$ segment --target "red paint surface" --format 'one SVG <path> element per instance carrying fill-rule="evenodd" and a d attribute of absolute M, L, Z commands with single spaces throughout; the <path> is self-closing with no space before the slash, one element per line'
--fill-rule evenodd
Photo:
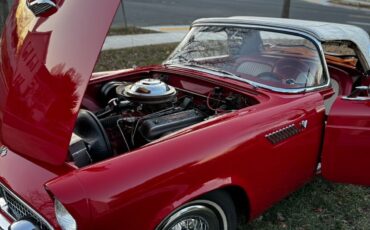
<path fill-rule="evenodd" d="M 97 229 L 106 228 L 117 229 L 116 220 L 120 220 L 129 229 L 152 229 L 175 208 L 209 191 L 220 188 L 233 186 L 241 188 L 246 192 L 250 202 L 250 216 L 255 217 L 273 204 L 311 180 L 314 175 L 320 149 L 324 119 L 323 101 L 319 92 L 302 95 L 282 95 L 260 91 L 256 97 L 264 103 L 243 109 L 192 127 L 161 141 L 137 150 L 80 170 L 50 183 L 46 186 L 73 212 L 78 212 L 80 201 L 87 198 L 92 210 L 93 225 L 86 226 L 86 229 Z M 266 134 L 294 123 L 298 126 L 301 120 L 309 120 L 309 127 L 300 134 L 274 146 L 264 138 Z M 82 194 L 79 187 L 67 185 L 77 178 L 86 192 Z M 189 80 L 203 84 L 198 72 Z M 238 83 L 235 87 L 250 90 L 247 84 Z M 191 75 L 189 71 L 176 69 L 177 74 Z M 76 188 L 77 192 L 69 192 L 66 198 L 66 188 Z M 221 84 L 229 85 L 233 81 L 229 81 Z M 162 70 L 169 73 L 175 70 Z M 97 84 L 102 79 L 96 79 Z M 141 221 L 136 221 L 139 215 Z M 207 76 L 212 81 L 213 77 Z"/>
<path fill-rule="evenodd" d="M 1 45 L 0 98 L 1 121 L 2 125 L 1 130 L 2 142 L 12 150 L 25 156 L 56 165 L 60 165 L 67 160 L 67 150 L 79 107 L 86 87 L 88 83 L 98 55 L 113 17 L 119 1 L 115 0 L 104 1 L 98 0 L 90 0 L 58 1 L 59 11 L 47 18 L 35 18 L 26 6 L 25 1 L 21 0 L 20 5 L 16 2 L 7 23 Z M 84 13 L 80 14 L 83 8 Z"/>
<path fill-rule="evenodd" d="M 370 147 L 369 143 L 370 139 L 370 101 L 350 101 L 339 98 L 334 104 L 330 113 L 325 134 L 325 139 L 322 163 L 323 161 L 323 176 L 328 179 L 333 181 L 345 183 L 352 183 L 370 186 Z"/>
<path fill-rule="evenodd" d="M 59 10 L 48 18 L 35 18 L 24 11 L 23 17 L 19 17 L 21 9 L 13 9 L 1 44 L 0 105 L 1 144 L 8 146 L 10 150 L 7 156 L 0 158 L 0 181 L 11 189 L 58 229 L 53 210 L 53 196 L 59 199 L 76 219 L 79 229 L 125 229 L 136 230 L 153 229 L 172 211 L 183 204 L 203 194 L 216 189 L 228 187 L 238 187 L 244 191 L 249 201 L 250 217 L 256 217 L 273 204 L 311 180 L 314 176 L 322 145 L 325 117 L 324 112 L 323 95 L 330 95 L 329 89 L 298 95 L 277 94 L 261 89 L 255 89 L 247 84 L 202 73 L 176 68 L 152 67 L 104 76 L 97 74 L 91 83 L 91 87 L 100 82 L 153 70 L 181 76 L 190 82 L 211 86 L 216 83 L 236 91 L 242 91 L 255 99 L 259 104 L 201 123 L 155 143 L 121 156 L 81 169 L 76 169 L 66 163 L 68 145 L 78 110 L 104 37 L 119 1 L 115 0 L 81 0 L 65 1 L 59 0 Z M 369 104 L 364 104 L 337 101 L 329 118 L 323 165 L 324 176 L 336 181 L 353 182 L 361 184 L 369 181 L 368 163 L 369 159 L 366 142 L 369 138 Z M 294 124 L 298 127 L 303 120 L 308 120 L 308 127 L 299 134 L 273 146 L 266 138 L 266 134 Z M 332 143 L 339 143 L 345 145 L 338 155 Z M 343 126 L 348 132 L 336 129 Z M 180 80 L 172 84 L 184 84 Z M 93 107 L 95 101 L 87 101 Z"/>

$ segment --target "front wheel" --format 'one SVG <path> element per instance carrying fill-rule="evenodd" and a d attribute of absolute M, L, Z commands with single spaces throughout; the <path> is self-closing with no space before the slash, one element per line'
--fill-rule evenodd
<path fill-rule="evenodd" d="M 157 230 L 235 230 L 236 228 L 237 220 L 235 208 L 232 200 L 228 194 L 222 191 L 218 191 L 206 195 L 200 199 L 191 202 L 179 208 L 164 221 Z"/>

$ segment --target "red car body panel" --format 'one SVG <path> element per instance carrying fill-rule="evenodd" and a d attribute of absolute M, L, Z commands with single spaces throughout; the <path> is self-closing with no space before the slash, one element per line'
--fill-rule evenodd
<path fill-rule="evenodd" d="M 115 0 L 86 0 L 56 1 L 59 7 L 58 11 L 48 17 L 35 18 L 26 8 L 23 0 L 19 0 L 10 14 L 1 44 L 0 99 L 0 146 L 4 145 L 9 148 L 7 155 L 0 158 L 0 182 L 10 189 L 49 221 L 58 230 L 54 210 L 54 197 L 61 201 L 76 220 L 79 229 L 121 229 L 140 230 L 153 229 L 175 209 L 201 195 L 219 188 L 240 190 L 246 195 L 250 218 L 256 217 L 273 204 L 308 182 L 315 176 L 317 164 L 320 160 L 321 149 L 324 138 L 325 118 L 324 98 L 333 93 L 330 88 L 302 94 L 290 94 L 276 93 L 230 79 L 224 79 L 202 72 L 158 66 L 119 72 L 104 75 L 98 74 L 89 82 L 93 68 L 119 1 Z M 253 95 L 260 103 L 193 126 L 129 153 L 80 169 L 66 163 L 70 138 L 87 85 L 118 78 L 123 79 L 131 75 L 149 71 L 155 71 L 186 76 L 194 81 L 215 83 L 240 90 L 244 89 L 245 93 Z M 328 130 L 325 138 L 323 168 L 324 176 L 331 180 L 351 183 L 368 184 L 370 172 L 367 166 L 370 159 L 368 152 L 369 126 L 369 103 L 352 105 L 339 99 L 334 106 L 328 121 Z M 265 136 L 292 124 L 301 128 L 301 133 L 275 145 L 271 144 Z M 336 132 L 339 126 L 349 127 L 349 132 Z M 348 147 L 337 153 L 337 147 L 343 144 Z M 337 146 L 331 145 L 334 141 L 342 144 Z M 302 125 L 302 121 L 307 121 L 307 128 Z M 353 156 L 350 150 L 356 150 Z"/>
<path fill-rule="evenodd" d="M 10 149 L 20 154 L 43 162 L 60 165 L 66 161 L 68 147 L 81 101 L 92 73 L 93 69 L 119 1 L 115 0 L 106 1 L 94 0 L 58 1 L 59 10 L 47 18 L 36 18 L 26 6 L 25 1 L 16 1 L 4 31 L 1 49 L 2 58 L 0 77 L 0 117 L 2 125 L 1 130 L 2 142 Z M 79 10 L 84 9 L 84 14 Z M 95 20 L 98 15 L 99 20 Z"/>
<path fill-rule="evenodd" d="M 369 171 L 370 159 L 370 150 L 369 146 L 370 136 L 370 101 L 354 101 L 338 98 L 334 104 L 327 122 L 322 162 L 323 170 L 322 172 L 324 177 L 332 181 L 344 183 L 352 183 L 370 186 L 370 175 Z"/>
<path fill-rule="evenodd" d="M 29 205 L 39 212 L 40 214 L 44 216 L 55 226 L 57 226 L 54 209 L 54 202 L 51 197 L 45 189 L 45 183 L 61 175 L 71 172 L 74 168 L 66 164 L 62 166 L 57 167 L 30 161 L 11 151 L 8 151 L 7 156 L 2 158 L 0 162 L 0 183 L 6 186 L 25 201 Z"/>
<path fill-rule="evenodd" d="M 97 222 L 85 229 L 100 229 L 105 227 L 111 229 L 119 229 L 115 220 L 120 219 L 127 229 L 153 229 L 174 209 L 206 192 L 225 187 L 236 187 L 246 191 L 250 204 L 250 217 L 256 217 L 267 208 L 312 179 L 315 173 L 321 143 L 324 115 L 324 108 L 322 98 L 319 92 L 304 96 L 285 96 L 274 95 L 267 103 L 229 114 L 225 117 L 195 126 L 190 130 L 166 140 L 72 173 L 78 178 L 87 192 L 89 203 L 93 208 L 92 218 Z M 310 124 L 309 128 L 294 138 L 295 146 L 285 141 L 273 147 L 265 138 L 266 134 L 292 123 L 298 124 L 302 119 L 307 119 Z M 59 199 L 63 199 L 66 188 L 63 177 L 55 181 L 51 182 L 47 186 Z M 76 210 L 78 206 L 68 201 L 61 200 L 71 210 Z M 290 113 L 281 113 L 288 106 Z M 83 197 L 75 197 L 76 202 Z M 265 124 L 266 119 L 271 122 Z M 136 220 L 140 215 L 140 221 Z"/>

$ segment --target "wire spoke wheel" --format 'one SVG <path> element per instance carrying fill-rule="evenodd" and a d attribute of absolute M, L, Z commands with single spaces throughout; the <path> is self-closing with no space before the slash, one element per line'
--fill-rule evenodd
<path fill-rule="evenodd" d="M 208 222 L 203 218 L 199 216 L 191 216 L 191 217 L 184 219 L 179 222 L 172 227 L 171 226 L 171 230 L 210 230 Z"/>
<path fill-rule="evenodd" d="M 197 203 L 191 204 L 183 208 L 178 211 L 168 219 L 167 223 L 163 229 L 166 230 L 219 230 L 224 229 L 224 225 L 227 225 L 226 220 L 224 216 L 223 210 L 217 206 L 217 210 L 213 205 L 217 205 L 208 201 L 197 201 Z M 211 203 L 212 205 L 207 205 Z"/>
<path fill-rule="evenodd" d="M 210 193 L 201 197 L 201 199 L 195 200 L 184 205 L 179 208 L 166 218 L 162 222 L 155 230 L 236 230 L 237 218 L 235 207 L 228 193 L 216 191 L 217 192 Z"/>

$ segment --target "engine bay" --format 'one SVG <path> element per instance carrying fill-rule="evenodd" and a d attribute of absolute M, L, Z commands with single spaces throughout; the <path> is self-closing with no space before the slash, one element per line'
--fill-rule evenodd
<path fill-rule="evenodd" d="M 95 85 L 88 89 L 86 101 L 79 114 L 70 146 L 70 155 L 76 166 L 81 167 L 132 151 L 154 141 L 180 130 L 224 114 L 250 106 L 258 103 L 253 97 L 227 88 L 204 82 L 193 82 L 179 76 L 170 77 L 161 75 L 146 75 L 128 80 L 114 80 Z"/>

